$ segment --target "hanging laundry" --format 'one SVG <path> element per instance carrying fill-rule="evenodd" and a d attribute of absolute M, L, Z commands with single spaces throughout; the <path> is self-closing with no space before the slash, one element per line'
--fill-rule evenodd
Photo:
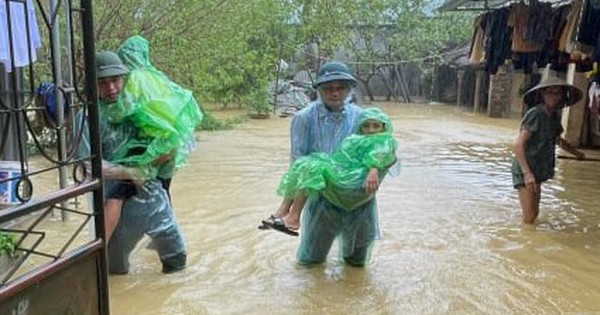
<path fill-rule="evenodd" d="M 21 2 L 17 2 L 9 1 L 8 11 L 4 1 L 0 6 L 0 63 L 4 63 L 4 67 L 9 73 L 14 68 L 26 66 L 35 61 L 37 58 L 35 50 L 41 46 L 41 42 L 37 23 L 35 15 L 35 7 L 31 0 Z M 10 24 L 11 28 L 9 33 L 8 20 L 8 14 L 10 14 Z M 12 42 L 13 51 L 11 51 L 11 40 Z M 14 59 L 14 66 L 12 63 Z"/>
<path fill-rule="evenodd" d="M 476 18 L 474 25 L 475 25 L 475 31 L 472 37 L 472 39 L 469 54 L 469 64 L 474 65 L 478 65 L 485 62 L 485 49 L 484 51 L 485 33 L 487 20 L 489 19 L 490 14 L 483 14 Z"/>
<path fill-rule="evenodd" d="M 553 24 L 552 15 L 553 15 L 552 8 L 550 3 L 542 3 L 536 0 L 531 0 L 528 9 L 528 17 L 526 22 L 527 24 L 523 30 L 522 39 L 533 44 L 544 45 L 552 39 Z"/>
<path fill-rule="evenodd" d="M 511 13 L 508 8 L 502 8 L 493 11 L 490 18 L 486 24 L 486 29 L 484 45 L 485 49 L 485 53 L 484 53 L 486 61 L 485 70 L 491 74 L 495 74 L 500 66 L 503 65 L 510 54 L 511 43 L 513 42 L 511 29 L 508 27 L 507 22 L 509 19 Z"/>
<path fill-rule="evenodd" d="M 513 31 L 512 36 L 512 44 L 511 48 L 512 52 L 527 53 L 538 52 L 542 49 L 543 45 L 537 42 L 529 41 L 526 36 L 530 23 L 530 8 L 525 4 L 521 2 L 510 6 L 510 15 L 507 22 L 509 27 L 512 27 Z M 532 23 L 536 24 L 538 22 L 534 21 Z"/>
<path fill-rule="evenodd" d="M 577 41 L 589 46 L 595 47 L 598 36 L 600 32 L 600 4 L 598 4 L 596 0 L 587 0 L 585 2 L 583 10 L 581 14 L 580 23 L 578 28 L 576 37 Z"/>

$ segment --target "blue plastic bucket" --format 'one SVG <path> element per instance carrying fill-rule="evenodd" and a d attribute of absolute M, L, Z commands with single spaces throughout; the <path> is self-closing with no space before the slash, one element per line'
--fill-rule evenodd
<path fill-rule="evenodd" d="M 0 205 L 13 205 L 21 202 L 17 199 L 17 180 L 21 175 L 21 171 L 20 162 L 16 161 L 0 161 Z"/>

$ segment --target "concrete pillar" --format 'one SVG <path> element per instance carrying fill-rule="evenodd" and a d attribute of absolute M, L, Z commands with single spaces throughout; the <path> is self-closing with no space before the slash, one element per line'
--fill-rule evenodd
<path fill-rule="evenodd" d="M 583 91 L 584 97 L 577 103 L 564 109 L 563 108 L 562 125 L 565 131 L 562 135 L 562 137 L 574 146 L 580 146 L 582 142 L 582 129 L 585 117 L 585 96 L 588 85 L 588 81 L 584 73 L 575 72 L 575 64 L 570 64 L 568 70 L 566 79 L 568 83 L 575 85 Z"/>

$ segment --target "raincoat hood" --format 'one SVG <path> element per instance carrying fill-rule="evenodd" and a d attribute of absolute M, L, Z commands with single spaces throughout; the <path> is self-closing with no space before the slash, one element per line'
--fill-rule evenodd
<path fill-rule="evenodd" d="M 150 51 L 149 42 L 144 37 L 136 35 L 131 37 L 124 41 L 117 51 L 117 53 L 122 60 L 124 64 L 128 66 L 131 69 L 149 69 L 154 68 L 150 62 L 149 49 Z"/>
<path fill-rule="evenodd" d="M 391 134 L 393 130 L 391 122 L 388 115 L 380 109 L 376 107 L 370 107 L 366 108 L 359 114 L 357 122 L 354 129 L 354 133 L 360 134 L 360 128 L 366 121 L 370 119 L 379 121 L 383 123 L 385 127 L 384 133 Z"/>

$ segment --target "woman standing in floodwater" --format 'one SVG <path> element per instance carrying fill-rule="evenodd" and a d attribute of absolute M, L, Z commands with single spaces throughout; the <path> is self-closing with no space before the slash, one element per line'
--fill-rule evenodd
<path fill-rule="evenodd" d="M 525 93 L 523 100 L 529 108 L 522 120 L 520 130 L 514 146 L 515 158 L 512 165 L 512 175 L 514 188 L 518 190 L 519 199 L 522 210 L 522 221 L 527 224 L 533 224 L 538 217 L 541 194 L 541 184 L 555 176 L 555 145 L 557 144 L 563 149 L 580 159 L 584 158 L 583 153 L 579 152 L 560 136 L 563 131 L 561 124 L 561 109 L 565 106 L 569 106 L 578 102 L 582 97 L 582 92 L 576 87 L 557 78 L 548 76 L 537 85 Z"/>

